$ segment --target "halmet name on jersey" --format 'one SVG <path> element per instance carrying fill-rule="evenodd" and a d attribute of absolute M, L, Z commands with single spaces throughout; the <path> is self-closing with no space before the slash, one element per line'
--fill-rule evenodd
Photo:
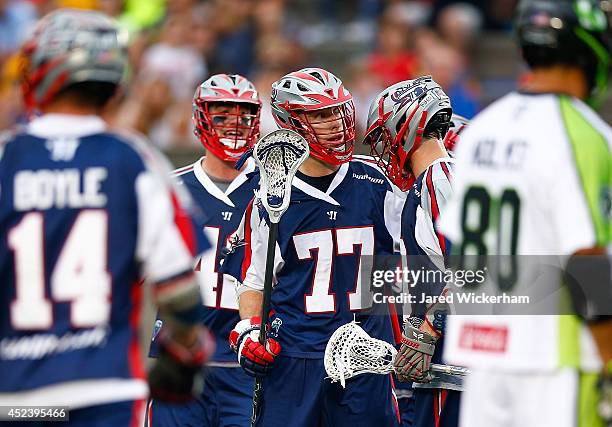
<path fill-rule="evenodd" d="M 104 207 L 108 201 L 106 195 L 100 192 L 100 187 L 109 174 L 105 167 L 91 167 L 84 170 L 74 169 L 53 170 L 43 169 L 35 171 L 29 170 L 24 170 L 17 173 L 14 182 L 14 206 L 17 211 L 24 211 L 34 209 L 44 210 L 54 207 L 60 209 L 65 208 Z"/>

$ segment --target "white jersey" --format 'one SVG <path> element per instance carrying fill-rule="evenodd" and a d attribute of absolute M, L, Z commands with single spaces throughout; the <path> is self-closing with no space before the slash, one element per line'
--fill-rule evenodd
<path fill-rule="evenodd" d="M 454 195 L 439 222 L 439 228 L 453 243 L 455 250 L 466 253 L 482 253 L 477 249 L 486 249 L 489 254 L 544 255 L 559 256 L 559 266 L 563 266 L 568 256 L 581 249 L 608 245 L 610 241 L 610 187 L 612 179 L 612 161 L 610 155 L 612 133 L 609 126 L 580 101 L 566 96 L 511 93 L 493 104 L 473 120 L 463 135 L 457 151 L 457 164 L 454 176 Z M 545 370 L 565 366 L 598 369 L 599 361 L 594 343 L 585 326 L 574 316 L 545 315 L 495 316 L 449 316 L 444 354 L 446 362 L 466 366 L 511 370 Z M 520 270 L 511 291 L 518 295 L 528 286 Z M 561 305 L 561 291 L 554 296 Z"/>

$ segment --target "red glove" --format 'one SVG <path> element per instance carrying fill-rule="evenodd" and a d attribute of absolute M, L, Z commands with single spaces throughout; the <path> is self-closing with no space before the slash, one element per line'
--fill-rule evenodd
<path fill-rule="evenodd" d="M 239 322 L 230 333 L 229 338 L 230 347 L 238 354 L 238 360 L 241 366 L 250 376 L 259 377 L 266 375 L 272 367 L 275 357 L 281 352 L 281 346 L 277 341 L 271 338 L 267 338 L 265 346 L 259 342 L 260 326 L 260 317 L 253 317 L 250 319 L 244 319 Z"/>
<path fill-rule="evenodd" d="M 197 397 L 203 388 L 204 380 L 203 366 L 206 361 L 213 353 L 215 349 L 215 341 L 211 334 L 202 326 L 198 326 L 198 339 L 192 346 L 187 347 L 175 340 L 164 328 L 157 339 L 160 347 L 160 354 L 148 375 L 151 397 L 162 401 L 175 402 L 183 402 L 191 400 Z"/>

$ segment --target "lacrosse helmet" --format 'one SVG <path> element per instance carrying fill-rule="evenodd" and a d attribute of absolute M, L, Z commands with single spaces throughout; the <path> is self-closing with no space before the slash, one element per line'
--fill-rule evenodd
<path fill-rule="evenodd" d="M 466 118 L 457 114 L 452 114 L 450 126 L 443 141 L 444 145 L 446 149 L 449 153 L 453 153 L 456 145 L 460 137 L 461 132 L 465 129 L 469 122 Z"/>
<path fill-rule="evenodd" d="M 408 161 L 413 153 L 421 145 L 424 135 L 435 134 L 438 139 L 442 140 L 449 129 L 452 112 L 450 100 L 438 84 L 429 76 L 425 76 L 412 80 L 403 81 L 395 84 L 382 91 L 371 104 L 369 109 L 366 134 L 364 144 L 370 145 L 371 154 L 377 159 L 379 165 L 390 179 L 401 189 L 405 191 L 410 187 L 415 178 L 410 170 Z"/>
<path fill-rule="evenodd" d="M 306 68 L 288 74 L 272 84 L 271 108 L 274 119 L 280 127 L 293 130 L 302 135 L 309 143 L 311 156 L 331 164 L 341 164 L 350 160 L 354 149 L 355 133 L 355 111 L 352 96 L 337 77 L 328 71 L 318 68 Z M 316 112 L 320 110 L 325 110 L 317 117 Z"/>
<path fill-rule="evenodd" d="M 247 79 L 239 75 L 231 74 L 216 74 L 207 79 L 195 91 L 192 106 L 192 115 L 194 126 L 194 132 L 204 147 L 218 157 L 225 161 L 237 161 L 244 152 L 256 143 L 260 132 L 260 114 L 262 104 L 255 86 Z M 249 112 L 241 111 L 241 107 L 246 107 Z"/>
<path fill-rule="evenodd" d="M 590 94 L 587 100 L 594 107 L 600 106 L 607 91 L 612 65 L 611 55 L 612 47 L 611 20 L 612 0 L 522 0 L 518 7 L 515 22 L 517 35 L 522 51 L 522 56 L 530 67 L 545 67 L 557 64 L 573 65 L 582 69 L 589 85 Z"/>
<path fill-rule="evenodd" d="M 74 9 L 60 9 L 43 17 L 36 25 L 31 35 L 23 44 L 21 54 L 24 61 L 22 69 L 22 88 L 27 109 L 39 108 L 51 102 L 57 93 L 73 84 L 89 82 L 108 83 L 113 93 L 122 80 L 127 66 L 126 35 L 120 32 L 113 19 L 100 12 Z"/>

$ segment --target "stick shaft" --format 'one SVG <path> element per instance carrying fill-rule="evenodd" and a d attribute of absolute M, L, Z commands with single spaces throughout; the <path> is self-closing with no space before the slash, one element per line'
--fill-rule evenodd
<path fill-rule="evenodd" d="M 265 345 L 266 337 L 266 327 L 268 320 L 271 299 L 272 285 L 276 244 L 278 232 L 278 223 L 272 222 L 270 224 L 266 260 L 263 295 L 262 310 L 261 314 L 260 327 L 259 342 Z M 252 409 L 251 426 L 254 427 L 259 411 L 263 392 L 262 387 L 262 378 L 256 378 L 253 394 Z"/>
<path fill-rule="evenodd" d="M 451 365 L 435 364 L 431 364 L 431 371 L 435 372 L 448 374 L 452 375 L 463 376 L 469 374 L 469 370 L 467 368 L 456 366 Z"/>

